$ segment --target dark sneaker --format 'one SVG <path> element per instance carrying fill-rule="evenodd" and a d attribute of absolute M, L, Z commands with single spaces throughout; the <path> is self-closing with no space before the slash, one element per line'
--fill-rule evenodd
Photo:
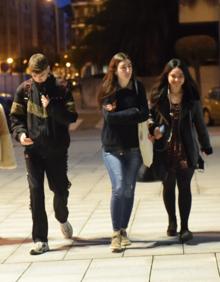
<path fill-rule="evenodd" d="M 41 241 L 34 243 L 34 245 L 32 249 L 30 250 L 30 254 L 33 255 L 39 255 L 44 253 L 48 251 L 49 251 L 49 247 L 47 242 L 39 242 Z"/>
<path fill-rule="evenodd" d="M 191 231 L 187 230 L 182 230 L 184 231 L 180 231 L 179 237 L 180 241 L 184 242 L 183 243 L 188 241 L 192 239 L 193 239 L 193 233 Z"/>
<path fill-rule="evenodd" d="M 129 239 L 127 234 L 126 229 L 121 229 L 121 246 L 124 247 L 130 245 L 131 245 L 131 241 Z"/>
<path fill-rule="evenodd" d="M 111 248 L 112 252 L 120 252 L 122 250 L 121 245 L 121 236 L 120 231 L 114 231 L 112 237 L 110 248 Z"/>
<path fill-rule="evenodd" d="M 60 223 L 61 231 L 66 239 L 68 239 L 72 238 L 73 232 L 73 230 L 71 225 L 67 220 L 65 223 L 61 223 L 61 225 Z"/>

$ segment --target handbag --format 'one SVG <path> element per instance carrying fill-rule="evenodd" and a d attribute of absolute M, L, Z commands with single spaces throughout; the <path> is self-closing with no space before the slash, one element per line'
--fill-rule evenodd
<path fill-rule="evenodd" d="M 143 162 L 146 167 L 150 167 L 152 163 L 153 159 L 153 145 L 151 141 L 150 141 L 148 137 L 149 133 L 148 129 L 148 125 L 147 121 L 145 121 L 138 124 L 138 130 L 139 146 L 143 161 Z"/>
<path fill-rule="evenodd" d="M 154 151 L 152 164 L 148 167 L 143 163 L 139 169 L 137 176 L 137 181 L 140 182 L 148 182 L 163 181 L 166 179 L 167 175 L 167 170 L 166 165 L 162 160 L 166 159 L 167 157 L 167 155 L 165 151 L 163 152 L 156 152 Z"/>
<path fill-rule="evenodd" d="M 151 141 L 150 141 L 148 137 L 149 135 L 148 124 L 148 120 L 140 123 L 138 123 L 138 132 L 139 146 L 140 150 L 144 165 L 147 167 L 150 167 L 151 163 L 152 165 L 153 157 L 153 145 Z M 134 84 L 136 93 L 138 96 L 138 87 L 137 82 L 138 81 L 134 80 Z"/>

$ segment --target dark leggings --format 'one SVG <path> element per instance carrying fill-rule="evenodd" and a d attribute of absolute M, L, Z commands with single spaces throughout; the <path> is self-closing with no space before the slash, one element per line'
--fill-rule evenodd
<path fill-rule="evenodd" d="M 194 173 L 194 168 L 188 168 L 186 169 L 178 169 L 175 171 L 169 171 L 167 176 L 163 183 L 163 198 L 164 202 L 169 218 L 169 223 L 176 223 L 175 197 L 175 190 L 176 182 L 178 187 L 179 195 L 178 200 L 179 210 L 181 222 L 181 230 L 185 230 L 188 229 L 188 221 L 191 208 L 192 197 L 191 194 L 191 180 Z"/>

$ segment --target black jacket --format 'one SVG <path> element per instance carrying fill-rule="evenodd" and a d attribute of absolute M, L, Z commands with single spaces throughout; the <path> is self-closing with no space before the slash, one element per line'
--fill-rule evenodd
<path fill-rule="evenodd" d="M 203 119 L 203 115 L 201 103 L 199 100 L 194 100 L 186 102 L 183 101 L 182 105 L 181 114 L 179 122 L 179 131 L 182 143 L 183 144 L 189 166 L 197 168 L 200 157 L 199 153 L 201 149 L 201 151 L 207 154 L 212 154 L 212 149 L 207 129 Z M 159 125 L 164 124 L 165 128 L 165 132 L 162 138 L 155 141 L 154 146 L 155 152 L 161 152 L 166 149 L 166 143 L 170 135 L 171 128 L 170 107 L 169 101 L 166 95 L 161 95 L 158 102 L 151 110 L 152 116 L 154 123 L 150 130 L 152 132 L 155 127 Z M 161 155 L 166 156 L 166 153 Z"/>
<path fill-rule="evenodd" d="M 109 151 L 126 150 L 131 148 L 135 148 L 139 147 L 138 134 L 138 123 L 147 120 L 148 116 L 148 108 L 146 96 L 144 87 L 141 82 L 137 81 L 138 94 L 133 83 L 130 88 L 118 88 L 114 94 L 114 95 L 104 100 L 103 104 L 106 104 L 116 102 L 116 110 L 113 112 L 109 112 L 103 109 L 104 120 L 104 124 L 102 132 L 102 144 L 105 151 Z"/>
<path fill-rule="evenodd" d="M 44 83 L 38 84 L 31 79 L 24 82 L 17 88 L 11 110 L 11 126 L 13 135 L 17 141 L 20 141 L 21 134 L 24 133 L 33 140 L 34 144 L 30 146 L 26 146 L 27 150 L 38 149 L 43 150 L 44 153 L 49 151 L 53 152 L 65 149 L 69 146 L 70 140 L 68 129 L 69 124 L 76 121 L 78 116 L 75 110 L 75 104 L 71 93 L 66 90 L 66 88 L 58 84 L 54 76 L 50 75 Z M 50 101 L 46 109 L 42 107 L 41 99 L 41 95 L 49 95 Z"/>

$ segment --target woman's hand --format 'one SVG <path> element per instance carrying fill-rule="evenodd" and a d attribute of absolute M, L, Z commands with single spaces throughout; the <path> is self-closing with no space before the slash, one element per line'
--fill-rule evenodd
<path fill-rule="evenodd" d="M 156 127 L 154 130 L 154 137 L 157 141 L 158 140 L 161 138 L 162 138 L 163 134 L 161 132 L 160 127 Z"/>
<path fill-rule="evenodd" d="M 148 139 L 153 143 L 155 141 L 155 137 L 153 135 L 149 134 L 148 135 Z"/>
<path fill-rule="evenodd" d="M 204 148 L 200 150 L 204 153 L 202 154 L 209 155 L 213 153 L 213 151 L 212 147 L 208 147 L 210 148 Z"/>
<path fill-rule="evenodd" d="M 103 108 L 107 111 L 111 112 L 115 111 L 116 107 L 116 103 L 111 103 L 113 104 L 109 104 L 103 105 Z"/>

